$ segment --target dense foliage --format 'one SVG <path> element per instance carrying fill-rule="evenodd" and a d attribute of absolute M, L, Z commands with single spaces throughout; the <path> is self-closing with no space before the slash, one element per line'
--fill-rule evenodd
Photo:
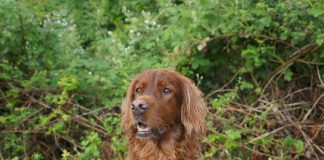
<path fill-rule="evenodd" d="M 130 79 L 137 73 L 146 68 L 172 68 L 192 78 L 205 93 L 209 111 L 208 122 L 208 132 L 203 143 L 200 159 L 324 159 L 324 46 L 324 0 L 286 0 L 282 1 L 268 0 L 237 0 L 233 1 L 219 0 L 173 0 L 111 1 L 87 0 L 79 1 L 47 0 L 43 1 L 33 0 L 0 0 L 0 159 L 94 159 L 98 158 L 111 159 L 123 159 L 126 149 L 120 124 L 120 105 Z"/>

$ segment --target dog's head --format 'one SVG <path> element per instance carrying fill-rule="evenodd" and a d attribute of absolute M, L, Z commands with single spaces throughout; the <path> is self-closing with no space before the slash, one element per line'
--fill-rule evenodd
<path fill-rule="evenodd" d="M 126 132 L 132 136 L 135 136 L 142 139 L 145 138 L 160 137 L 172 131 L 176 128 L 183 127 L 185 134 L 189 135 L 194 132 L 199 133 L 203 131 L 206 112 L 203 99 L 202 94 L 189 79 L 178 73 L 170 70 L 162 69 L 153 69 L 142 72 L 134 78 L 129 87 L 122 108 L 123 113 L 122 124 Z"/>

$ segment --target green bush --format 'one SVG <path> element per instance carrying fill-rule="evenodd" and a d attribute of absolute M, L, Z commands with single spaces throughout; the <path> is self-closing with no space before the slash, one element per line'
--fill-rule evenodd
<path fill-rule="evenodd" d="M 101 157 L 112 159 L 123 159 L 126 152 L 126 145 L 120 125 L 120 105 L 130 79 L 143 69 L 164 67 L 174 69 L 193 79 L 206 95 L 209 111 L 207 123 L 208 131 L 203 143 L 201 159 L 321 159 L 323 143 L 319 137 L 324 134 L 321 129 L 323 101 L 324 73 L 324 2 L 320 0 L 296 0 L 274 1 L 245 0 L 227 1 L 223 0 L 129 1 L 72 1 L 0 0 L 0 159 L 97 159 Z"/>

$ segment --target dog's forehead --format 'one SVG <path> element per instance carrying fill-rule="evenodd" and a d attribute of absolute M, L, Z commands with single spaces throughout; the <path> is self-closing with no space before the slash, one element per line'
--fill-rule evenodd
<path fill-rule="evenodd" d="M 153 84 L 158 85 L 156 84 L 163 85 L 171 84 L 175 85 L 179 85 L 180 81 L 180 80 L 179 76 L 175 73 L 170 71 L 164 70 L 150 70 L 145 72 L 144 72 L 138 75 L 137 77 L 137 81 L 140 83 L 147 83 L 151 82 Z"/>

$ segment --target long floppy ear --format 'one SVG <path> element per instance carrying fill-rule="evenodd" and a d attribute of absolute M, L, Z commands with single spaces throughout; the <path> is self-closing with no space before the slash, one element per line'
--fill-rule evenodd
<path fill-rule="evenodd" d="M 193 133 L 195 133 L 199 134 L 204 133 L 205 127 L 205 120 L 207 111 L 205 105 L 203 97 L 203 95 L 199 89 L 195 86 L 191 80 L 185 77 L 183 81 L 182 82 L 182 90 L 183 94 L 182 98 L 181 115 L 181 120 L 183 124 L 185 127 L 187 134 L 190 135 Z"/>
<path fill-rule="evenodd" d="M 121 121 L 122 126 L 125 130 L 127 133 L 130 128 L 132 120 L 131 111 L 130 107 L 132 102 L 132 100 L 134 96 L 133 89 L 134 91 L 134 86 L 136 82 L 136 80 L 133 80 L 130 84 L 126 93 L 125 99 L 124 100 L 121 106 L 122 116 L 122 123 Z"/>

